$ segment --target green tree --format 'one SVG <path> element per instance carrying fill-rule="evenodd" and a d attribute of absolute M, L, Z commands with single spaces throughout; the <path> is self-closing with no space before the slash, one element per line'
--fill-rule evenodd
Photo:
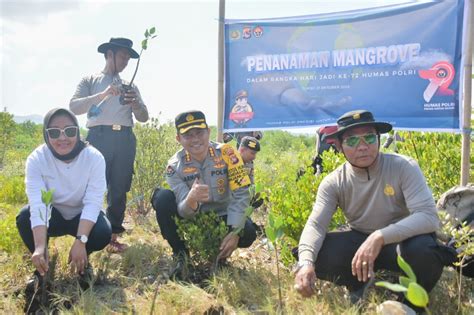
<path fill-rule="evenodd" d="M 13 143 L 13 136 L 16 129 L 16 125 L 13 119 L 13 115 L 6 112 L 0 112 L 0 169 L 2 169 L 5 156 L 6 153 Z"/>

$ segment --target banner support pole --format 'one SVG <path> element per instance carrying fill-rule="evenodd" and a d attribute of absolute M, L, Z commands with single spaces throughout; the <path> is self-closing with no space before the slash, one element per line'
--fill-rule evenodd
<path fill-rule="evenodd" d="M 464 63 L 464 77 L 463 110 L 462 137 L 461 166 L 461 178 L 460 182 L 461 186 L 465 186 L 469 183 L 470 169 L 470 162 L 471 130 L 472 97 L 472 48 L 473 24 L 472 19 L 474 18 L 473 13 L 473 0 L 466 0 L 465 5 L 467 5 L 466 15 L 465 18 L 468 24 L 465 34 L 466 44 Z"/>
<path fill-rule="evenodd" d="M 222 142 L 223 138 L 223 124 L 224 90 L 224 30 L 225 8 L 225 0 L 219 0 L 219 13 L 218 40 L 218 97 L 217 124 L 217 142 Z"/>

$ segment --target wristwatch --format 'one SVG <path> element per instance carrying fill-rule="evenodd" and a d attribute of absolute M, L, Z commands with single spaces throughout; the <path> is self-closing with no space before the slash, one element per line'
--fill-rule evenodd
<path fill-rule="evenodd" d="M 85 235 L 78 235 L 77 234 L 76 239 L 80 240 L 81 243 L 86 244 L 88 241 L 88 237 Z"/>
<path fill-rule="evenodd" d="M 313 262 L 308 260 L 303 260 L 305 261 L 298 261 L 295 265 L 293 269 L 293 273 L 297 273 L 302 267 L 307 266 L 314 266 L 314 264 Z"/>

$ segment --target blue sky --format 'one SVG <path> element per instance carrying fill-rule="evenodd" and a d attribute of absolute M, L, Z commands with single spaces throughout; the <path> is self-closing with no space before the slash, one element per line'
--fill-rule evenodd
<path fill-rule="evenodd" d="M 205 112 L 211 125 L 217 124 L 217 62 L 218 0 L 210 1 L 149 0 L 133 1 L 85 1 L 63 0 L 47 1 L 1 0 L 0 27 L 1 108 L 7 107 L 8 111 L 17 115 L 43 114 L 53 107 L 67 107 L 77 85 L 83 76 L 101 71 L 104 65 L 103 55 L 97 53 L 97 46 L 113 37 L 123 36 L 133 40 L 137 51 L 145 29 L 155 25 L 159 36 L 149 43 L 149 49 L 144 52 L 136 81 L 151 115 L 155 117 L 159 115 L 162 121 L 174 119 L 177 113 L 190 109 L 200 109 Z M 304 15 L 347 10 L 406 2 L 402 0 L 380 1 L 356 1 L 348 0 L 322 1 L 318 0 L 310 1 L 226 0 L 226 18 L 240 19 Z M 135 66 L 135 61 L 131 60 L 121 77 L 130 80 Z M 85 115 L 79 116 L 81 124 L 85 124 Z"/>

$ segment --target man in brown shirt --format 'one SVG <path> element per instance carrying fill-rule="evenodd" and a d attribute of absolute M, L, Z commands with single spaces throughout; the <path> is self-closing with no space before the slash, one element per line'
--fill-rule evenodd
<path fill-rule="evenodd" d="M 327 136 L 335 140 L 339 151 L 345 155 L 346 162 L 324 178 L 318 189 L 317 198 L 312 212 L 301 235 L 299 246 L 299 259 L 295 279 L 295 287 L 303 296 L 308 297 L 314 293 L 314 284 L 316 277 L 346 286 L 350 290 L 352 303 L 362 299 L 368 284 L 373 283 L 374 272 L 380 269 L 400 271 L 396 260 L 398 252 L 411 265 L 419 282 L 428 292 L 433 288 L 440 277 L 444 266 L 449 264 L 455 257 L 448 248 L 437 243 L 434 233 L 439 227 L 439 222 L 434 201 L 425 179 L 416 161 L 408 157 L 396 154 L 387 154 L 379 152 L 380 144 L 380 134 L 389 132 L 393 126 L 384 122 L 376 122 L 371 112 L 359 110 L 346 113 L 338 119 L 338 130 Z M 339 206 L 342 210 L 350 227 L 350 231 L 338 232 L 327 232 L 332 217 Z"/>

